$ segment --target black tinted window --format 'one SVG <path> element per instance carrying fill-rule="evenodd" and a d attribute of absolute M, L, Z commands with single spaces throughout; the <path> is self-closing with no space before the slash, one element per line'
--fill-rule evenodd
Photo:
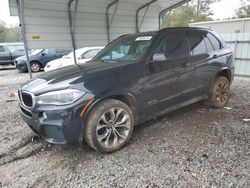
<path fill-rule="evenodd" d="M 167 35 L 162 38 L 160 44 L 156 47 L 155 52 L 155 54 L 164 54 L 166 57 L 167 58 L 173 59 L 186 57 L 188 54 L 188 52 L 185 37 L 184 33 L 168 33 Z"/>
<path fill-rule="evenodd" d="M 211 42 L 215 50 L 217 50 L 221 49 L 221 45 L 220 41 L 211 34 L 209 33 L 207 33 L 207 36 L 208 38 Z"/>
<path fill-rule="evenodd" d="M 191 56 L 199 55 L 204 54 L 208 53 L 207 52 L 206 43 L 205 44 L 204 34 L 201 32 L 193 31 L 189 31 L 187 34 L 189 46 L 190 48 L 190 52 Z"/>
<path fill-rule="evenodd" d="M 5 50 L 3 46 L 0 46 L 0 52 L 5 52 Z"/>

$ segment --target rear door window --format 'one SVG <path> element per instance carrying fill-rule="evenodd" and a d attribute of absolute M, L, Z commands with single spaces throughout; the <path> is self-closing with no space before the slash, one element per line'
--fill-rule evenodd
<path fill-rule="evenodd" d="M 195 56 L 205 54 L 207 53 L 207 49 L 204 36 L 204 33 L 199 31 L 188 31 L 187 34 L 188 41 L 190 50 L 190 54 L 191 56 Z"/>
<path fill-rule="evenodd" d="M 209 37 L 205 36 L 205 41 L 208 53 L 214 51 L 215 50 L 212 44 L 211 45 L 211 41 L 207 38 Z"/>
<path fill-rule="evenodd" d="M 212 44 L 215 50 L 220 50 L 222 47 L 221 43 L 216 37 L 209 33 L 207 33 L 207 35 L 205 36 L 207 36 L 209 40 Z"/>

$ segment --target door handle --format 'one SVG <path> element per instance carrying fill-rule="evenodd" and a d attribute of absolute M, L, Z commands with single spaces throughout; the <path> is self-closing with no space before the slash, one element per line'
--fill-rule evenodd
<path fill-rule="evenodd" d="M 216 54 L 212 57 L 214 58 L 218 58 L 218 55 Z"/>

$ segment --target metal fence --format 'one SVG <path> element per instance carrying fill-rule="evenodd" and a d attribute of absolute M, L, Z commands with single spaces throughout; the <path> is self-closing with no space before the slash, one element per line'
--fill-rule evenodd
<path fill-rule="evenodd" d="M 221 34 L 222 37 L 234 53 L 234 54 L 235 74 L 238 75 L 250 76 L 250 33 L 230 33 L 226 34 Z"/>

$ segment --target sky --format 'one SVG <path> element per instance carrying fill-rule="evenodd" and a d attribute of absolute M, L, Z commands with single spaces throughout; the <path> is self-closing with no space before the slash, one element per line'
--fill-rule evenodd
<path fill-rule="evenodd" d="M 212 4 L 211 7 L 212 11 L 213 9 L 214 16 L 211 17 L 216 20 L 219 19 L 223 19 L 231 17 L 235 15 L 235 10 L 240 7 L 240 0 L 221 0 L 220 2 Z"/>
<path fill-rule="evenodd" d="M 6 24 L 10 26 L 11 25 L 15 25 L 19 23 L 19 19 L 16 17 L 10 16 L 8 4 L 8 0 L 0 0 L 0 20 L 4 21 Z"/>
<path fill-rule="evenodd" d="M 212 4 L 211 7 L 214 13 L 214 16 L 211 17 L 214 19 L 223 19 L 234 16 L 235 14 L 235 9 L 237 9 L 238 8 L 240 4 L 240 0 L 221 0 L 221 2 Z M 0 20 L 4 21 L 8 26 L 14 25 L 18 24 L 18 19 L 19 18 L 10 16 L 9 11 L 8 4 L 8 0 L 0 0 Z"/>

